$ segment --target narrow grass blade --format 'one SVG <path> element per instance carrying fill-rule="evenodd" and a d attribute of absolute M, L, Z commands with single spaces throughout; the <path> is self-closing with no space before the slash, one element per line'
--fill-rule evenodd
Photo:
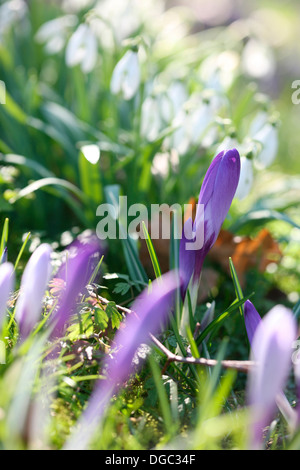
<path fill-rule="evenodd" d="M 150 257 L 154 271 L 156 278 L 160 278 L 161 276 L 161 271 L 158 259 L 151 239 L 145 223 L 146 222 L 142 221 L 142 227 L 145 239 Z"/>

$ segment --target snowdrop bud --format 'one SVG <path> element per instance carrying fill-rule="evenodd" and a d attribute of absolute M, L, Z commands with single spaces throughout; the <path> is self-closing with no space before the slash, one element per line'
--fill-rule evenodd
<path fill-rule="evenodd" d="M 6 309 L 6 305 L 9 295 L 13 288 L 14 282 L 14 266 L 10 263 L 5 263 L 0 266 L 0 328 L 1 328 L 3 321 Z"/>
<path fill-rule="evenodd" d="M 125 54 L 117 64 L 113 72 L 110 85 L 111 93 L 116 95 L 121 93 L 125 100 L 130 100 L 136 93 L 139 87 L 140 83 L 140 70 L 138 57 L 138 53 L 132 50 L 128 50 Z"/>
<path fill-rule="evenodd" d="M 42 302 L 51 274 L 51 262 L 50 260 L 52 249 L 49 244 L 42 244 L 34 251 L 27 264 L 23 274 L 21 282 L 20 295 L 16 305 L 15 318 L 19 325 L 20 332 L 22 339 L 26 338 L 40 317 Z"/>
<path fill-rule="evenodd" d="M 58 53 L 62 50 L 65 45 L 68 32 L 68 30 L 76 25 L 77 19 L 75 15 L 66 15 L 62 17 L 54 19 L 47 22 L 42 25 L 37 32 L 35 38 L 37 42 L 42 43 L 46 43 L 45 49 L 47 53 L 52 54 Z"/>
<path fill-rule="evenodd" d="M 278 149 L 278 134 L 276 126 L 275 126 L 270 123 L 266 123 L 260 131 L 255 134 L 254 139 L 260 142 L 262 146 L 262 150 L 258 155 L 255 161 L 255 163 L 258 169 L 263 169 L 271 165 L 276 157 Z"/>
<path fill-rule="evenodd" d="M 84 23 L 85 24 L 80 24 L 76 31 L 74 32 L 69 41 L 66 50 L 66 64 L 70 67 L 72 67 L 80 64 L 81 68 L 84 73 L 88 73 L 92 71 L 95 66 L 97 59 L 97 55 L 98 49 L 96 36 L 95 35 L 88 24 Z"/>
<path fill-rule="evenodd" d="M 141 116 L 141 135 L 149 140 L 150 142 L 155 140 L 159 133 L 161 125 L 159 105 L 156 98 L 151 97 L 147 97 L 143 103 L 142 107 Z"/>
<path fill-rule="evenodd" d="M 254 176 L 253 171 L 253 165 L 251 160 L 243 156 L 242 158 L 241 156 L 241 170 L 239 182 L 235 196 L 236 197 L 241 200 L 245 198 L 249 193 L 252 187 L 253 183 Z"/>

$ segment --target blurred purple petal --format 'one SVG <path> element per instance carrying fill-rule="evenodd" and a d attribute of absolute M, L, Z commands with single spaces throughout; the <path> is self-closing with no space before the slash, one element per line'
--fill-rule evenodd
<path fill-rule="evenodd" d="M 295 320 L 291 311 L 282 306 L 276 306 L 264 317 L 257 327 L 253 338 L 252 347 L 252 360 L 256 361 L 257 365 L 250 371 L 248 379 L 248 402 L 252 408 L 251 417 L 252 421 L 251 430 L 251 447 L 256 448 L 260 447 L 261 443 L 263 430 L 270 422 L 276 408 L 276 397 L 281 394 L 287 379 L 291 365 L 291 348 L 297 332 Z"/>
<path fill-rule="evenodd" d="M 6 305 L 10 294 L 13 289 L 14 283 L 14 266 L 10 263 L 5 263 L 0 266 L 0 330 L 1 330 L 5 315 L 6 309 Z"/>
<path fill-rule="evenodd" d="M 20 291 L 20 295 L 16 304 L 15 318 L 19 325 L 20 335 L 23 340 L 29 335 L 41 315 L 42 302 L 51 274 L 51 256 L 52 248 L 47 244 L 41 244 L 34 252 L 31 256 L 27 264 L 22 277 Z"/>
<path fill-rule="evenodd" d="M 80 423 L 79 431 L 72 437 L 66 447 L 69 449 L 84 449 L 88 444 L 96 428 L 102 420 L 105 411 L 113 394 L 117 392 L 122 385 L 124 381 L 128 379 L 133 369 L 133 359 L 138 348 L 143 343 L 150 343 L 149 333 L 155 334 L 167 319 L 170 312 L 174 306 L 176 290 L 179 286 L 177 273 L 171 272 L 164 275 L 159 279 L 153 282 L 149 294 L 147 289 L 137 298 L 132 307 L 132 313 L 127 316 L 124 326 L 118 332 L 115 337 L 115 355 L 113 352 L 105 362 L 103 369 L 107 370 L 107 379 L 98 382 L 93 393 L 86 410 L 83 414 Z"/>
<path fill-rule="evenodd" d="M 256 329 L 259 324 L 262 320 L 259 314 L 250 300 L 247 300 L 244 305 L 244 319 L 247 333 L 250 344 L 252 348 L 253 339 Z"/>
<path fill-rule="evenodd" d="M 79 239 L 72 243 L 68 249 L 68 257 L 66 261 L 61 267 L 56 277 L 65 281 L 66 287 L 60 297 L 57 309 L 51 320 L 51 339 L 63 336 L 65 328 L 67 327 L 71 316 L 74 310 L 78 296 L 83 290 L 88 283 L 96 266 L 100 258 L 101 248 L 99 241 L 94 235 L 83 240 Z"/>

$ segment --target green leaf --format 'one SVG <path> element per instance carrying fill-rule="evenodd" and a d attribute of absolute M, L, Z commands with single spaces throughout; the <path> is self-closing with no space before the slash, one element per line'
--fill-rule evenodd
<path fill-rule="evenodd" d="M 94 317 L 95 323 L 100 330 L 102 331 L 106 329 L 107 328 L 109 319 L 106 311 L 100 308 L 96 307 L 94 310 Z"/>
<path fill-rule="evenodd" d="M 243 298 L 243 294 L 238 278 L 233 262 L 231 258 L 229 258 L 229 260 L 230 270 L 234 285 L 237 298 L 240 300 Z M 239 308 L 241 315 L 242 317 L 243 315 L 243 306 L 242 304 Z"/>
<path fill-rule="evenodd" d="M 112 301 L 108 303 L 106 307 L 106 313 L 109 319 L 111 320 L 112 328 L 119 328 L 121 321 L 122 323 L 123 317 L 121 313 L 120 313 L 116 307 L 116 306 L 115 302 L 112 302 Z"/>
<path fill-rule="evenodd" d="M 160 267 L 155 250 L 152 243 L 150 236 L 144 221 L 142 221 L 142 227 L 147 247 L 150 257 L 154 271 L 156 278 L 160 278 L 161 276 L 161 271 Z"/>
<path fill-rule="evenodd" d="M 213 331 L 217 328 L 219 328 L 225 319 L 238 308 L 245 303 L 245 301 L 252 297 L 255 294 L 253 293 L 248 296 L 243 298 L 240 300 L 235 300 L 230 306 L 227 310 L 222 313 L 207 326 L 197 339 L 196 343 L 197 343 L 198 347 L 204 339 L 205 339 L 208 334 L 209 333 Z"/>
<path fill-rule="evenodd" d="M 130 284 L 121 282 L 123 283 L 117 283 L 114 288 L 113 293 L 119 294 L 123 296 L 123 295 L 127 294 L 127 293 L 130 289 Z"/>

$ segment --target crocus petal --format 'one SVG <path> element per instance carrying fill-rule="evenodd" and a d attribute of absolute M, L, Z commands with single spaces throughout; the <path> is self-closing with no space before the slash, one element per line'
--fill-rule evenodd
<path fill-rule="evenodd" d="M 250 300 L 247 300 L 244 305 L 244 319 L 247 333 L 250 345 L 253 347 L 253 338 L 258 325 L 259 325 L 262 320 L 259 314 Z"/>
<path fill-rule="evenodd" d="M 217 237 L 231 205 L 233 199 L 238 185 L 240 174 L 240 157 L 238 152 L 236 149 L 232 149 L 225 152 L 219 166 L 215 181 L 213 194 L 210 202 L 212 210 L 212 218 L 215 232 L 214 235 L 214 243 Z"/>
<path fill-rule="evenodd" d="M 5 314 L 6 309 L 6 305 L 10 294 L 13 288 L 14 282 L 14 266 L 10 263 L 5 263 L 0 266 L 0 329 L 1 329 L 3 322 Z"/>
<path fill-rule="evenodd" d="M 180 244 L 179 253 L 179 258 L 180 274 L 182 282 L 181 289 L 183 298 L 186 291 L 191 278 L 194 271 L 195 263 L 195 252 L 192 250 L 186 250 L 186 243 L 191 243 L 193 236 L 193 222 L 190 217 L 184 224 L 183 232 Z"/>
<path fill-rule="evenodd" d="M 92 258 L 98 256 L 98 260 L 101 253 L 101 248 L 99 241 L 96 237 L 92 237 L 84 243 L 78 239 L 68 248 L 69 256 L 66 262 L 62 266 L 56 276 L 56 277 L 65 281 L 66 287 L 59 300 L 58 308 L 51 320 L 51 338 L 62 337 L 64 330 L 67 326 L 75 306 L 77 297 L 88 283 L 95 267 L 92 262 Z"/>
<path fill-rule="evenodd" d="M 19 325 L 20 333 L 21 338 L 25 339 L 31 331 L 38 320 L 41 313 L 42 302 L 51 274 L 51 256 L 52 248 L 47 244 L 42 244 L 34 251 L 27 264 L 22 277 L 20 292 L 20 296 L 16 305 L 15 318 Z"/>
<path fill-rule="evenodd" d="M 256 330 L 258 326 L 262 320 L 259 314 L 252 303 L 248 299 L 244 305 L 244 317 L 246 329 L 249 341 L 253 352 L 253 356 L 255 357 L 259 354 L 253 349 L 253 345 L 255 347 L 253 340 Z M 294 410 L 291 406 L 288 400 L 282 391 L 276 396 L 276 402 L 279 409 L 289 424 L 293 426 L 296 420 L 296 414 Z"/>
<path fill-rule="evenodd" d="M 193 230 L 197 240 L 203 238 L 203 243 L 200 249 L 195 247 L 195 257 L 193 281 L 196 285 L 199 281 L 203 263 L 205 257 L 215 242 L 228 212 L 238 185 L 240 173 L 240 156 L 236 149 L 229 150 L 220 152 L 213 160 L 205 176 L 200 192 Z M 186 249 L 186 240 L 183 238 L 180 245 L 180 269 L 182 277 L 186 266 L 190 266 L 191 255 Z M 183 284 L 183 299 L 186 292 L 186 287 L 187 279 Z M 190 268 L 187 269 L 186 279 L 190 277 Z M 203 231 L 203 237 L 201 237 L 201 231 Z"/>
<path fill-rule="evenodd" d="M 93 393 L 86 410 L 80 420 L 79 431 L 71 438 L 66 447 L 69 449 L 84 449 L 88 444 L 96 428 L 102 420 L 105 411 L 113 394 L 117 392 L 122 383 L 128 378 L 133 368 L 133 358 L 139 346 L 143 343 L 149 343 L 149 333 L 155 334 L 158 330 L 161 324 L 165 322 L 170 312 L 174 305 L 176 289 L 179 287 L 178 276 L 174 272 L 170 272 L 153 282 L 149 293 L 147 288 L 137 299 L 132 306 L 132 313 L 127 316 L 124 327 L 123 325 L 115 336 L 115 348 L 116 352 L 113 356 L 109 356 L 104 365 L 107 370 L 107 379 L 103 381 L 99 381 Z"/>
<path fill-rule="evenodd" d="M 276 398 L 281 393 L 288 376 L 291 364 L 291 350 L 292 344 L 296 336 L 296 327 L 295 320 L 291 311 L 282 306 L 276 306 L 267 314 L 259 324 L 256 329 L 253 340 L 253 347 L 251 357 L 257 364 L 249 373 L 248 384 L 248 402 L 252 408 L 251 439 L 251 447 L 256 448 L 260 446 L 264 427 L 268 425 L 276 408 Z"/>

